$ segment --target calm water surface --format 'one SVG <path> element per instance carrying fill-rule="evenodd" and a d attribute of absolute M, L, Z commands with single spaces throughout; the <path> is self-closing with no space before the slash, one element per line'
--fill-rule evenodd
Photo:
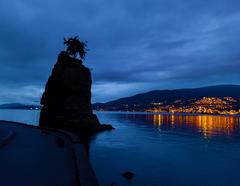
<path fill-rule="evenodd" d="M 90 158 L 101 186 L 116 185 L 120 186 L 129 185 L 139 186 L 178 185 L 240 185 L 239 171 L 240 167 L 240 118 L 231 116 L 185 115 L 172 115 L 137 113 L 115 113 L 99 112 L 97 114 L 101 123 L 110 123 L 117 129 L 110 132 L 104 132 L 95 136 L 92 141 L 90 151 Z M 12 110 L 0 110 L 0 119 L 24 122 L 32 124 L 36 124 L 40 113 L 36 111 Z M 130 181 L 126 181 L 121 175 L 125 170 L 129 170 L 135 173 L 135 177 Z"/>
<path fill-rule="evenodd" d="M 109 185 L 114 182 L 117 185 L 144 185 L 148 186 L 157 185 L 240 185 L 240 179 L 239 175 L 240 165 L 240 126 L 239 117 L 225 116 L 196 116 L 149 114 L 139 114 L 99 113 L 98 116 L 102 123 L 112 123 L 117 130 L 102 133 L 96 136 L 92 143 L 90 156 L 98 178 L 103 185 Z M 136 175 L 134 179 L 130 182 L 123 179 L 120 174 L 127 170 L 133 171 Z"/>

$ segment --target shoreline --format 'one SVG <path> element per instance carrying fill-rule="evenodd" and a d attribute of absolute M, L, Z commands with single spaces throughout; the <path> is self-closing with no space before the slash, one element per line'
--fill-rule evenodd
<path fill-rule="evenodd" d="M 156 114 L 167 115 L 184 115 L 197 116 L 202 115 L 202 116 L 206 115 L 217 116 L 227 116 L 227 117 L 231 116 L 236 117 L 240 117 L 240 114 L 218 114 L 202 113 L 196 113 L 180 112 L 155 112 L 139 111 L 105 111 L 97 110 L 93 110 L 94 113 L 111 113 L 128 114 L 139 114 L 152 115 Z M 0 108 L 0 110 L 18 110 L 37 111 L 41 111 L 41 109 L 30 109 L 14 108 Z"/>
<path fill-rule="evenodd" d="M 197 116 L 201 115 L 203 116 L 205 115 L 210 116 L 208 115 L 215 116 L 227 116 L 240 117 L 240 114 L 216 114 L 200 113 L 195 113 L 179 112 L 173 112 L 175 113 L 169 112 L 150 112 L 134 111 L 100 111 L 94 110 L 95 113 L 111 113 L 128 114 L 134 114 L 155 115 L 155 114 L 160 115 L 158 114 L 163 115 L 184 115 Z"/>

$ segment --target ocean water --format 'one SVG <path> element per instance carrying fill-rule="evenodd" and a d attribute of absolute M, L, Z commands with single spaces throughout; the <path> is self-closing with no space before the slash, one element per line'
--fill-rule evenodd
<path fill-rule="evenodd" d="M 112 185 L 118 186 L 131 185 L 135 186 L 184 185 L 228 185 L 240 185 L 239 168 L 240 170 L 240 118 L 235 116 L 192 115 L 137 113 L 125 113 L 97 112 L 100 122 L 112 124 L 116 129 L 112 131 L 103 132 L 93 137 L 90 146 L 90 158 L 97 177 L 101 185 L 105 186 Z M 39 116 L 39 111 L 15 110 L 0 110 L 0 119 L 23 122 L 31 124 L 36 124 Z M 122 177 L 122 173 L 129 170 L 135 174 L 134 178 L 129 181 Z"/>

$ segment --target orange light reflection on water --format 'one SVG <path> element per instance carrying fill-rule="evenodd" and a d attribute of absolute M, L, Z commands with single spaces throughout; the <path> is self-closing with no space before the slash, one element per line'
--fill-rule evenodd
<path fill-rule="evenodd" d="M 214 136 L 221 136 L 219 135 L 229 136 L 233 135 L 240 130 L 240 122 L 239 117 L 234 116 L 230 116 L 206 115 L 178 115 L 172 114 L 168 115 L 158 114 L 155 114 L 151 115 L 146 115 L 146 120 L 147 118 L 148 122 L 152 122 L 155 127 L 161 127 L 164 125 L 171 128 L 172 129 L 176 128 L 180 129 L 184 127 L 193 131 L 197 132 L 201 134 L 206 138 L 210 138 Z"/>

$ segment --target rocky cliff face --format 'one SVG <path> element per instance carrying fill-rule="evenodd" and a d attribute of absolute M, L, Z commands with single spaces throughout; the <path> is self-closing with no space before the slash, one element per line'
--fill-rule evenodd
<path fill-rule="evenodd" d="M 43 105 L 40 116 L 39 125 L 42 127 L 46 127 L 59 128 L 67 130 L 78 133 L 81 132 L 93 132 L 105 129 L 109 129 L 112 127 L 109 125 L 101 125 L 98 120 L 95 114 L 93 114 L 91 104 L 91 86 L 92 82 L 90 70 L 82 64 L 82 61 L 71 57 L 65 52 L 61 52 L 58 57 L 57 63 L 55 65 L 45 87 L 45 91 L 42 96 L 41 100 L 41 104 Z"/>

